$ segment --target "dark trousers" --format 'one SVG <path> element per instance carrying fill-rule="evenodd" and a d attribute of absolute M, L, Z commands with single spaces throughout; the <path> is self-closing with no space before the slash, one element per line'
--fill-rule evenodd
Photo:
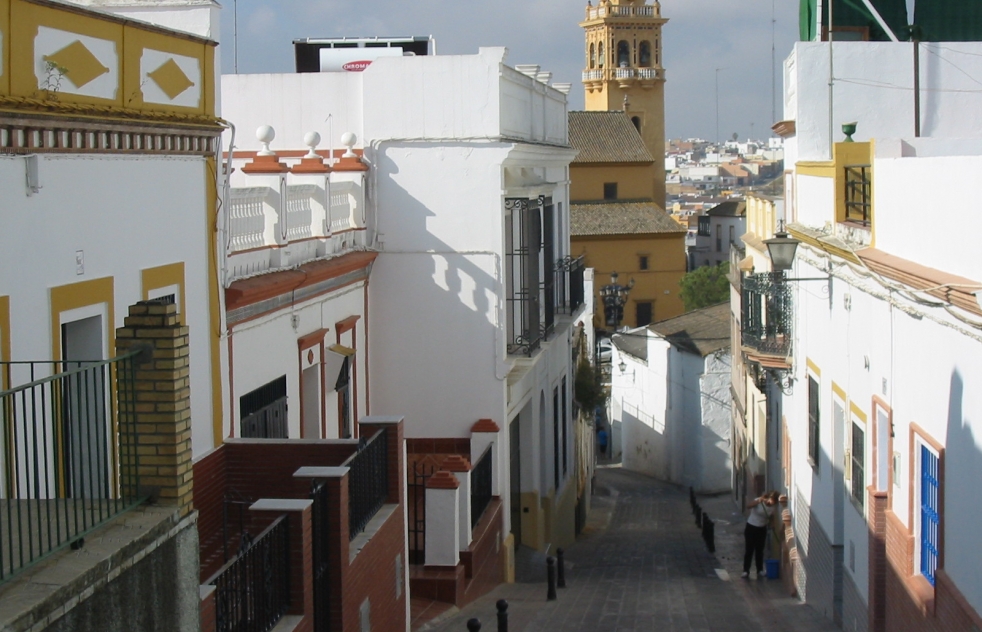
<path fill-rule="evenodd" d="M 767 531 L 767 527 L 757 527 L 747 523 L 745 529 L 745 551 L 743 568 L 744 572 L 749 572 L 751 564 L 752 557 L 754 557 L 758 574 L 763 573 L 763 555 Z"/>

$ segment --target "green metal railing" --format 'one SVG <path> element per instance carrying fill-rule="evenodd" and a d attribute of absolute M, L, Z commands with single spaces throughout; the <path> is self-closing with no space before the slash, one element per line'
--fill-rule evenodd
<path fill-rule="evenodd" d="M 139 484 L 135 404 L 136 351 L 113 359 L 94 361 L 41 361 L 0 363 L 0 400 L 0 584 L 64 546 L 80 547 L 87 533 L 144 501 Z"/>

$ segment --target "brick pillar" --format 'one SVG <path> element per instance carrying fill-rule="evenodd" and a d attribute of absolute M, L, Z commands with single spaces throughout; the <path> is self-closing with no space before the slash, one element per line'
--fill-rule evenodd
<path fill-rule="evenodd" d="M 141 301 L 131 307 L 122 327 L 116 330 L 116 344 L 118 356 L 143 346 L 145 353 L 134 361 L 133 388 L 126 386 L 119 388 L 120 410 L 132 412 L 133 432 L 128 433 L 136 444 L 137 465 L 126 459 L 121 459 L 122 468 L 135 466 L 139 486 L 143 491 L 159 498 L 160 503 L 178 507 L 182 516 L 192 512 L 192 465 L 188 327 L 179 325 L 176 305 L 167 305 L 154 301 Z"/>
<path fill-rule="evenodd" d="M 868 629 L 872 632 L 886 632 L 886 592 L 887 570 L 886 541 L 886 512 L 888 501 L 887 492 L 875 491 L 871 485 L 868 489 L 868 522 L 869 542 L 868 559 L 869 584 Z"/>
<path fill-rule="evenodd" d="M 499 467 L 501 457 L 498 440 L 500 429 L 492 419 L 481 419 L 472 426 L 471 445 L 471 454 L 470 459 L 471 463 L 477 463 L 487 448 L 491 445 L 492 473 L 492 496 L 501 496 L 501 490 L 500 472 L 504 471 L 505 467 Z"/>
<path fill-rule="evenodd" d="M 251 523 L 256 537 L 280 516 L 285 514 L 288 516 L 290 571 L 289 581 L 290 593 L 290 602 L 287 613 L 304 617 L 311 626 L 314 616 L 312 514 L 312 501 L 308 499 L 259 499 L 248 508 L 254 514 Z"/>

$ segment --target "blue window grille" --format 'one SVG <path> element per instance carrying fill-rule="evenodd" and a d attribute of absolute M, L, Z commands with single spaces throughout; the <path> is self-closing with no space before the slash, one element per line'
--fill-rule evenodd
<path fill-rule="evenodd" d="M 939 458 L 927 447 L 922 445 L 920 462 L 921 478 L 920 571 L 933 587 L 935 584 L 935 575 L 938 563 L 939 525 Z"/>

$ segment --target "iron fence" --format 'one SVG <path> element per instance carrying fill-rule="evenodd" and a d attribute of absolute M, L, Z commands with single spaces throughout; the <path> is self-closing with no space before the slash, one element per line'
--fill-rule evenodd
<path fill-rule="evenodd" d="M 425 505 L 425 492 L 427 480 L 436 472 L 436 466 L 414 461 L 408 474 L 407 488 L 408 514 L 408 544 L 409 548 L 408 557 L 410 564 L 425 564 L 425 526 L 426 522 Z"/>
<path fill-rule="evenodd" d="M 584 256 L 578 257 L 566 257 L 557 261 L 555 265 L 557 312 L 569 315 L 574 314 L 584 301 Z"/>
<path fill-rule="evenodd" d="M 490 502 L 492 497 L 492 486 L 493 464 L 491 456 L 493 446 L 489 445 L 472 469 L 471 474 L 471 529 L 475 528 Z"/>
<path fill-rule="evenodd" d="M 278 518 L 250 544 L 205 583 L 215 585 L 216 632 L 267 632 L 273 628 L 286 611 L 290 603 L 289 516 L 283 515 Z"/>
<path fill-rule="evenodd" d="M 349 467 L 349 538 L 352 539 L 364 530 L 371 519 L 384 504 L 388 496 L 388 446 L 387 433 L 380 429 L 367 443 L 341 465 Z"/>
<path fill-rule="evenodd" d="M 59 549 L 80 544 L 87 533 L 143 502 L 138 471 L 137 422 L 134 406 L 135 376 L 138 350 L 113 359 L 93 361 L 33 361 L 0 363 L 0 390 L 0 415 L 0 583 L 5 581 Z"/>
<path fill-rule="evenodd" d="M 789 284 L 785 281 L 783 272 L 770 272 L 747 275 L 742 281 L 742 345 L 763 353 L 785 356 L 790 352 L 792 338 L 793 306 Z"/>

